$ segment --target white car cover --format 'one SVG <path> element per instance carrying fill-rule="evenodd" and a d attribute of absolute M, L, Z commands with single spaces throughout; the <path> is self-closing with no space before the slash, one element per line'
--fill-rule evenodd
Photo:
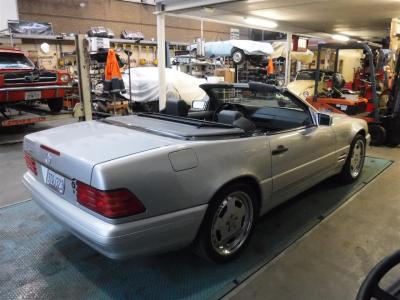
<path fill-rule="evenodd" d="M 208 56 L 214 55 L 215 56 L 230 56 L 233 48 L 237 48 L 243 50 L 246 55 L 269 55 L 273 53 L 273 49 L 271 44 L 266 42 L 262 42 L 247 40 L 227 40 L 229 41 L 207 42 L 205 44 L 205 55 Z"/>
<path fill-rule="evenodd" d="M 132 93 L 132 100 L 136 102 L 142 102 L 157 101 L 159 96 L 158 67 L 137 67 L 135 68 L 131 68 L 131 90 L 129 90 L 129 74 L 127 69 L 122 75 L 122 76 L 127 93 L 121 94 L 124 98 L 129 99 L 129 93 Z M 174 97 L 183 100 L 191 106 L 193 100 L 201 100 L 207 95 L 199 86 L 207 81 L 204 79 L 200 79 L 174 69 L 166 68 L 166 74 L 167 88 L 166 86 L 167 97 Z"/>

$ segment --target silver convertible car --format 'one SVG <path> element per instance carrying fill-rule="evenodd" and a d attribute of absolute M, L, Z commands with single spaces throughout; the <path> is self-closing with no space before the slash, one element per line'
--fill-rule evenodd
<path fill-rule="evenodd" d="M 208 96 L 207 100 L 189 109 L 183 101 L 169 100 L 164 113 L 142 113 L 87 122 L 81 122 L 27 135 L 23 144 L 28 171 L 23 175 L 23 182 L 36 202 L 51 216 L 84 242 L 109 258 L 121 259 L 137 255 L 161 253 L 191 245 L 198 254 L 213 261 L 224 262 L 236 257 L 245 247 L 258 218 L 274 207 L 336 173 L 345 183 L 358 179 L 363 168 L 366 145 L 370 137 L 365 121 L 341 115 L 330 115 L 319 112 L 286 90 L 261 83 L 244 84 L 208 84 L 202 85 Z"/>

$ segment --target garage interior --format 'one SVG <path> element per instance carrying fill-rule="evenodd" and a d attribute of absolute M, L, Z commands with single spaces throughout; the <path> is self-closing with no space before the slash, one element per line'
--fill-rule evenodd
<path fill-rule="evenodd" d="M 396 0 L 335 1 L 315 0 L 244 0 L 200 0 L 192 1 L 170 0 L 4 0 L 0 5 L 0 232 L 0 299 L 374 299 L 400 299 L 400 209 L 398 192 L 400 129 L 400 2 Z M 220 244 L 221 253 L 212 244 L 226 231 L 213 231 L 225 205 L 239 192 L 246 191 L 253 188 L 234 210 L 226 228 L 248 225 L 239 237 Z M 113 208 L 101 210 L 110 192 L 110 203 L 118 209 L 127 193 L 133 196 L 135 214 L 113 215 Z M 109 228 L 102 245 L 96 243 L 94 235 Z M 268 114 L 262 112 L 264 100 L 276 102 Z M 240 212 L 243 204 L 246 212 L 238 224 L 234 212 Z M 285 138 L 303 145 L 283 145 Z M 254 169 L 254 182 L 244 176 Z M 183 219 L 168 219 L 190 211 Z M 307 119 L 301 119 L 299 112 L 307 111 Z M 138 237 L 124 243 L 126 235 Z M 290 111 L 283 115 L 274 111 Z"/>

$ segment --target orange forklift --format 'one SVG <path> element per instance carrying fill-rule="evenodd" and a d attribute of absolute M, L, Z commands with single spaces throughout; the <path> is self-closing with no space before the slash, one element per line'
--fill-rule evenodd
<path fill-rule="evenodd" d="M 323 111 L 330 111 L 336 113 L 351 115 L 353 117 L 364 119 L 368 124 L 371 137 L 371 144 L 376 146 L 385 144 L 391 146 L 397 146 L 400 144 L 399 95 L 399 70 L 400 68 L 399 61 L 397 61 L 394 84 L 389 97 L 388 106 L 384 108 L 379 107 L 379 98 L 377 88 L 374 59 L 374 55 L 370 46 L 366 43 L 360 43 L 338 44 L 318 44 L 317 66 L 315 79 L 314 96 L 307 98 L 307 101 L 317 109 Z M 345 83 L 343 77 L 338 73 L 339 57 L 339 51 L 342 49 L 359 49 L 363 51 L 367 60 L 369 71 L 369 79 L 362 82 L 369 87 L 362 90 L 369 90 L 368 94 L 362 92 L 358 93 L 343 88 Z M 318 93 L 318 86 L 320 74 L 321 60 L 321 54 L 323 49 L 330 49 L 336 51 L 335 61 L 332 82 L 332 88 L 322 93 Z M 372 48 L 378 49 L 377 46 Z"/>

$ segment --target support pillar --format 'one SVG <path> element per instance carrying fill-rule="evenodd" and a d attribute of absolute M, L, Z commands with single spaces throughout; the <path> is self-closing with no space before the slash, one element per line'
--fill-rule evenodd
<path fill-rule="evenodd" d="M 159 89 L 159 110 L 164 109 L 166 104 L 166 79 L 165 72 L 166 60 L 165 55 L 166 51 L 165 42 L 165 16 L 164 12 L 160 11 L 157 14 L 157 53 L 158 67 Z"/>
<path fill-rule="evenodd" d="M 88 47 L 88 40 L 84 34 L 77 34 L 75 37 L 75 43 L 77 56 L 78 72 L 78 79 L 80 96 L 81 108 L 83 108 L 84 117 L 86 121 L 92 120 L 92 114 L 91 91 L 89 69 L 90 64 L 89 60 Z"/>
<path fill-rule="evenodd" d="M 203 19 L 200 20 L 201 30 L 201 40 L 204 41 L 204 28 Z"/>
<path fill-rule="evenodd" d="M 287 33 L 287 48 L 286 55 L 285 74 L 285 85 L 286 85 L 290 82 L 291 66 L 291 55 L 292 39 L 292 35 L 291 33 Z"/>
<path fill-rule="evenodd" d="M 393 18 L 391 22 L 390 37 L 390 45 L 389 47 L 392 52 L 392 56 L 391 54 L 389 61 L 389 64 L 392 70 L 394 70 L 395 66 L 395 53 L 397 53 L 398 47 L 398 39 L 397 34 L 399 31 L 399 19 L 397 18 Z"/>

